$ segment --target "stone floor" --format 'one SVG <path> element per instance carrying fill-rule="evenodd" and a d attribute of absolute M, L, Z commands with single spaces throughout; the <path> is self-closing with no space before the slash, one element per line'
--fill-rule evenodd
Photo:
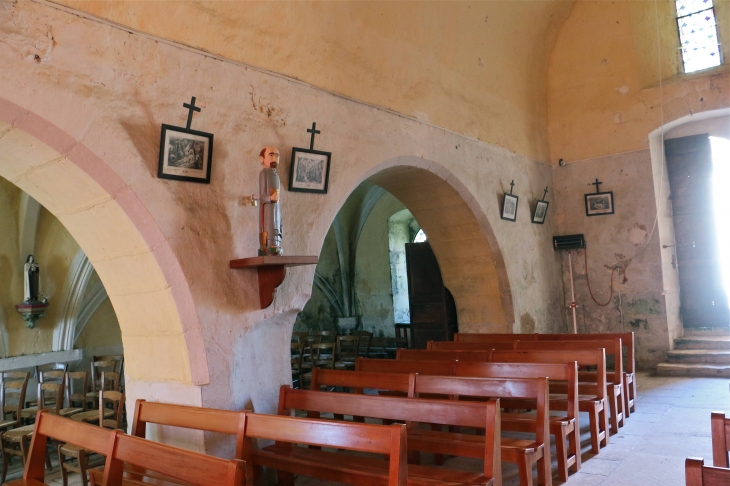
<path fill-rule="evenodd" d="M 570 476 L 566 483 L 561 483 L 555 475 L 552 483 L 573 486 L 665 486 L 684 486 L 684 459 L 689 456 L 705 458 L 707 464 L 712 464 L 711 453 L 710 412 L 714 411 L 730 412 L 729 379 L 718 378 L 658 377 L 648 373 L 639 373 L 637 377 L 638 388 L 637 411 L 627 420 L 624 427 L 619 429 L 619 433 L 611 436 L 609 445 L 597 455 L 591 454 L 586 414 L 581 414 L 583 454 L 583 463 L 580 471 Z M 481 461 L 460 458 L 450 458 L 445 466 L 460 469 L 480 470 Z M 504 464 L 504 486 L 515 486 L 519 484 L 515 464 Z M 53 456 L 54 469 L 46 474 L 47 484 L 58 486 L 62 484 L 55 456 Z M 333 485 L 337 484 L 309 478 L 297 478 L 296 486 Z M 14 461 L 7 478 L 13 479 L 22 476 L 22 469 L 18 461 Z M 81 486 L 80 476 L 74 474 L 69 481 L 70 486 Z M 424 454 L 424 464 L 428 464 L 431 458 Z"/>
<path fill-rule="evenodd" d="M 645 371 L 637 375 L 638 391 L 636 410 L 617 434 L 611 436 L 608 445 L 597 455 L 591 454 L 590 449 L 587 414 L 581 414 L 583 452 L 582 457 L 583 463 L 580 471 L 571 475 L 566 483 L 561 483 L 555 475 L 552 483 L 570 486 L 684 486 L 684 461 L 687 456 L 703 457 L 708 465 L 712 463 L 710 424 L 710 413 L 715 410 L 730 413 L 730 401 L 729 380 L 724 378 L 659 377 Z M 445 463 L 447 467 L 480 470 L 480 461 L 458 458 L 452 458 Z M 516 467 L 512 464 L 503 464 L 504 486 L 515 486 L 519 484 Z M 332 485 L 337 484 L 308 478 L 297 478 L 296 486 Z M 424 456 L 424 463 L 428 463 L 428 458 Z"/>

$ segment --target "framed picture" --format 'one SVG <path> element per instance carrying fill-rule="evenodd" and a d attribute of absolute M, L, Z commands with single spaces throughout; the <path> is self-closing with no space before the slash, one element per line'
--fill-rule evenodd
<path fill-rule="evenodd" d="M 510 221 L 514 222 L 516 220 L 518 201 L 519 197 L 514 195 L 508 194 L 504 194 L 504 198 L 502 206 L 501 215 L 501 219 Z"/>
<path fill-rule="evenodd" d="M 158 174 L 159 178 L 202 183 L 210 183 L 211 168 L 212 162 L 213 134 L 198 131 L 164 124 L 162 126 Z"/>
<path fill-rule="evenodd" d="M 614 214 L 614 209 L 613 192 L 598 192 L 600 193 L 585 194 L 586 215 L 590 216 Z"/>
<path fill-rule="evenodd" d="M 289 191 L 298 192 L 308 192 L 313 193 L 326 194 L 328 190 L 328 182 L 330 166 L 331 153 L 320 151 L 293 147 L 292 154 L 291 170 L 289 182 Z"/>
<path fill-rule="evenodd" d="M 536 206 L 534 214 L 533 213 L 532 223 L 537 224 L 543 224 L 545 220 L 547 211 L 549 204 L 546 200 L 538 200 Z"/>

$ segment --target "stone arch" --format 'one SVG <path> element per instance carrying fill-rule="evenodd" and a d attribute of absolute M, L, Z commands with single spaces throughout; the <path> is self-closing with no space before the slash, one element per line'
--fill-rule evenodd
<path fill-rule="evenodd" d="M 209 383 L 208 366 L 200 324 L 190 290 L 174 252 L 138 197 L 112 169 L 83 145 L 49 122 L 0 97 L 0 175 L 19 187 L 45 207 L 61 221 L 83 249 L 104 283 L 118 318 L 125 348 L 126 375 L 131 379 L 148 382 L 176 382 L 184 384 L 202 385 Z M 149 366 L 150 355 L 156 358 L 155 366 Z"/>
<path fill-rule="evenodd" d="M 426 233 L 439 263 L 444 281 L 456 300 L 459 318 L 460 332 L 511 332 L 514 319 L 514 308 L 509 280 L 504 260 L 496 238 L 486 215 L 476 199 L 462 182 L 446 168 L 435 162 L 412 156 L 401 156 L 386 161 L 374 167 L 364 174 L 358 183 L 366 180 L 383 188 L 400 200 L 411 212 Z"/>

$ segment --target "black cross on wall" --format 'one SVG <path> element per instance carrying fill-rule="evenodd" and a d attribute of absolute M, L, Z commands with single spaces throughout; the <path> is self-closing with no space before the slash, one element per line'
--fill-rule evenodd
<path fill-rule="evenodd" d="M 190 104 L 186 103 L 183 104 L 183 107 L 189 109 L 189 111 L 187 121 L 186 129 L 190 129 L 191 125 L 192 119 L 194 112 L 201 112 L 201 108 L 195 106 L 196 97 L 192 96 Z"/>
<path fill-rule="evenodd" d="M 604 183 L 601 182 L 596 178 L 594 183 L 589 184 L 591 185 L 595 185 L 596 187 L 596 193 L 599 193 L 600 191 L 599 186 Z"/>
<path fill-rule="evenodd" d="M 320 130 L 316 130 L 316 124 L 314 121 L 311 129 L 307 129 L 307 132 L 311 133 L 310 146 L 310 150 L 313 150 L 315 136 L 316 134 L 320 134 L 321 132 Z"/>

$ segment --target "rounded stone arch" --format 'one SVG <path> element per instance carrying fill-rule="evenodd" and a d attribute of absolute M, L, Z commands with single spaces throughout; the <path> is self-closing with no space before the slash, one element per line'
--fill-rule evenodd
<path fill-rule="evenodd" d="M 439 164 L 419 157 L 401 156 L 386 161 L 374 167 L 364 174 L 359 182 L 368 181 L 381 187 L 395 196 L 408 208 L 428 236 L 428 240 L 439 263 L 445 286 L 449 288 L 456 301 L 460 330 L 466 332 L 511 332 L 514 319 L 514 308 L 509 280 L 504 260 L 496 238 L 486 215 L 469 189 L 451 172 Z"/>
<path fill-rule="evenodd" d="M 203 385 L 209 382 L 208 364 L 200 324 L 191 293 L 181 267 L 171 247 L 143 204 L 129 187 L 104 161 L 59 128 L 31 112 L 0 98 L 0 175 L 22 189 L 57 217 L 81 246 L 103 282 L 119 320 L 125 352 L 125 374 L 132 380 L 143 382 L 170 382 L 191 385 Z M 153 367 L 150 362 L 152 356 L 156 360 Z"/>

